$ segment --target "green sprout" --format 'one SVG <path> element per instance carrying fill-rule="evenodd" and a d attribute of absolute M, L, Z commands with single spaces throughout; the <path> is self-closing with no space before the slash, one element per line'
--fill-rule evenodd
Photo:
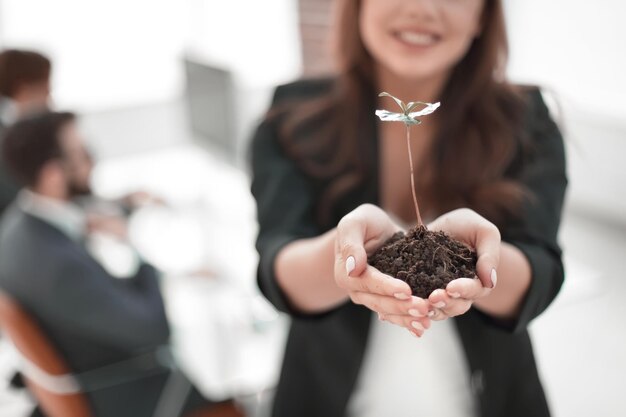
<path fill-rule="evenodd" d="M 410 130 L 411 126 L 420 124 L 422 122 L 416 117 L 424 116 L 432 113 L 440 106 L 440 102 L 434 103 L 427 103 L 418 101 L 406 103 L 390 94 L 386 92 L 381 92 L 378 97 L 391 97 L 402 109 L 402 113 L 396 113 L 385 110 L 376 110 L 375 114 L 379 117 L 381 121 L 403 122 L 406 127 L 406 135 L 407 145 L 410 167 L 412 193 L 416 214 L 418 227 L 423 225 L 417 201 L 415 186 L 413 162 L 410 144 Z M 426 106 L 418 111 L 413 111 L 419 106 Z"/>

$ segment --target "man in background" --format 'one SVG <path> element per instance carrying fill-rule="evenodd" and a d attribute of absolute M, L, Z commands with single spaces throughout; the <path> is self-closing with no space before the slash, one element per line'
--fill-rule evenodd
<path fill-rule="evenodd" d="M 49 107 L 50 95 L 51 61 L 42 54 L 32 51 L 13 49 L 8 49 L 0 52 L 0 123 L 6 127 L 19 117 L 24 116 L 45 110 Z"/>
<path fill-rule="evenodd" d="M 50 87 L 51 61 L 43 55 L 32 51 L 9 49 L 0 52 L 0 143 L 4 130 L 21 117 L 46 110 L 50 101 Z M 19 187 L 7 171 L 2 162 L 0 162 L 0 216 L 17 195 Z"/>
<path fill-rule="evenodd" d="M 4 159 L 14 176 L 24 187 L 0 224 L 0 288 L 8 293 L 33 315 L 86 387 L 97 387 L 87 393 L 97 417 L 152 417 L 159 398 L 169 394 L 163 389 L 172 372 L 157 362 L 159 347 L 168 344 L 169 330 L 155 270 L 141 261 L 123 278 L 117 278 L 97 261 L 98 256 L 90 253 L 88 244 L 91 233 L 102 227 L 100 222 L 91 223 L 84 209 L 74 203 L 75 197 L 89 193 L 88 183 L 92 162 L 77 129 L 75 117 L 72 113 L 49 112 L 21 119 L 6 132 L 2 149 Z M 188 395 L 183 396 L 181 408 L 185 412 L 210 403 L 191 387 Z M 108 366 L 106 383 L 98 378 L 98 370 Z M 155 359 L 153 366 L 145 369 L 145 356 Z M 123 224 L 115 233 L 120 240 L 124 238 Z M 140 364 L 133 364 L 133 358 L 143 358 Z M 181 398 L 172 398 L 171 405 Z"/>

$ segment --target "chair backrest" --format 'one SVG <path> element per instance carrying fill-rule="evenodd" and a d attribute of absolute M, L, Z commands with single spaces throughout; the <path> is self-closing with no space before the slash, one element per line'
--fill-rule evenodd
<path fill-rule="evenodd" d="M 46 377 L 53 383 L 55 378 L 63 379 L 70 375 L 71 371 L 64 360 L 33 318 L 10 296 L 4 292 L 0 291 L 0 327 L 11 340 L 24 359 L 35 372 L 24 375 L 25 382 L 46 415 L 50 417 L 94 417 L 85 394 L 75 392 L 51 389 L 51 384 L 42 384 L 46 379 L 34 378 L 34 374 Z"/>
<path fill-rule="evenodd" d="M 184 417 L 245 417 L 244 412 L 238 408 L 232 400 L 229 400 L 216 405 L 208 406 L 194 411 L 185 415 Z"/>

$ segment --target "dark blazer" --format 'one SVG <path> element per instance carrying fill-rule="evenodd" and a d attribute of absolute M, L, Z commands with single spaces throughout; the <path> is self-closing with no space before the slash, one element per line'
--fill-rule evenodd
<path fill-rule="evenodd" d="M 292 308 L 276 281 L 273 266 L 275 257 L 282 247 L 293 240 L 320 235 L 328 229 L 316 223 L 313 211 L 321 188 L 319 181 L 306 176 L 294 161 L 287 157 L 278 140 L 279 117 L 265 120 L 257 130 L 251 145 L 251 154 L 253 178 L 252 192 L 257 201 L 259 228 L 257 247 L 260 257 L 258 283 L 263 293 L 278 309 L 291 315 L 292 322 L 273 411 L 275 417 L 300 416 L 343 417 L 346 413 L 346 408 L 357 379 L 368 338 L 371 310 L 348 302 L 333 310 L 307 316 Z M 526 330 L 528 323 L 548 306 L 560 289 L 564 276 L 560 250 L 556 240 L 566 183 L 563 141 L 543 102 L 539 90 L 529 91 L 529 105 L 525 128 L 531 139 L 534 151 L 529 157 L 517 158 L 513 176 L 526 185 L 537 199 L 524 205 L 522 218 L 500 228 L 503 239 L 519 248 L 527 257 L 532 268 L 532 283 L 516 323 L 499 323 L 474 309 L 454 319 L 462 342 L 471 373 L 472 388 L 477 399 L 478 415 L 485 417 L 548 416 L 549 411 L 536 368 L 529 336 Z M 373 102 L 363 105 L 361 136 L 363 140 L 363 158 L 369 158 L 369 166 L 373 167 L 370 181 L 339 202 L 334 212 L 334 223 L 362 203 L 379 204 L 378 137 Z M 298 82 L 277 88 L 274 99 L 274 106 L 318 96 L 330 88 L 330 79 Z"/>
<path fill-rule="evenodd" d="M 4 160 L 1 156 L 1 152 L 3 140 L 3 136 L 7 128 L 0 119 L 0 216 L 12 202 L 15 198 L 19 190 L 19 186 L 8 171 Z"/>
<path fill-rule="evenodd" d="M 74 373 L 81 374 L 149 352 L 168 342 L 169 330 L 155 270 L 145 263 L 131 279 L 117 279 L 109 275 L 90 255 L 81 244 L 75 242 L 53 226 L 22 211 L 17 206 L 10 206 L 0 226 L 0 287 L 14 297 L 35 318 L 68 362 Z M 145 371 L 136 365 L 120 370 L 121 375 L 110 375 L 111 381 L 122 379 L 124 383 L 87 393 L 97 417 L 151 417 L 169 372 L 166 367 L 158 367 L 146 377 Z M 82 380 L 78 381 L 91 385 L 107 381 Z M 127 377 L 139 377 L 131 381 Z M 152 367 L 154 363 L 150 362 L 146 365 Z"/>

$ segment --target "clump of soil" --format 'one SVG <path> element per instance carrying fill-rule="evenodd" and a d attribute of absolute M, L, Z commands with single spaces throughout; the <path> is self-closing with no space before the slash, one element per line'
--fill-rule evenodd
<path fill-rule="evenodd" d="M 464 277 L 474 277 L 477 258 L 476 253 L 464 244 L 450 237 L 442 232 L 434 232 L 427 230 L 423 225 L 410 229 L 406 234 L 399 232 L 395 234 L 368 259 L 368 263 L 384 273 L 408 283 L 414 296 L 426 299 L 435 289 L 444 289 L 451 280 Z"/>

